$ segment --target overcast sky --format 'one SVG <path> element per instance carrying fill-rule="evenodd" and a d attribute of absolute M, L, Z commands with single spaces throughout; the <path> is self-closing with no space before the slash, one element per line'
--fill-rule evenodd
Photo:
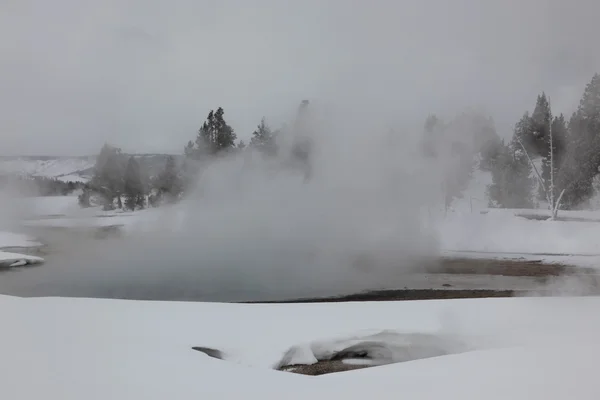
<path fill-rule="evenodd" d="M 0 154 L 71 155 L 96 153 L 103 142 L 109 141 L 131 152 L 180 152 L 213 107 L 224 106 L 226 118 L 242 138 L 247 138 L 263 115 L 277 125 L 293 114 L 301 99 L 309 99 L 315 104 L 333 104 L 351 114 L 364 113 L 365 118 L 379 118 L 391 123 L 418 124 L 431 112 L 449 116 L 467 106 L 485 107 L 494 117 L 500 130 L 506 132 L 524 111 L 533 107 L 536 94 L 544 89 L 551 97 L 554 111 L 572 112 L 585 85 L 600 68 L 599 36 L 600 0 L 289 0 L 0 0 Z"/>

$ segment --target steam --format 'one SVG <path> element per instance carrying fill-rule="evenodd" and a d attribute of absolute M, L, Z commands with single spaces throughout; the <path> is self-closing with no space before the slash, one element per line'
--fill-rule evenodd
<path fill-rule="evenodd" d="M 172 298 L 201 298 L 209 300 L 264 300 L 334 294 L 393 285 L 402 271 L 414 269 L 437 255 L 436 234 L 427 220 L 430 201 L 437 189 L 431 167 L 415 153 L 417 136 L 404 135 L 401 140 L 391 141 L 387 132 L 355 124 L 352 131 L 347 124 L 320 121 L 311 138 L 315 149 L 311 157 L 312 178 L 306 182 L 303 171 L 291 163 L 285 142 L 277 159 L 265 158 L 251 150 L 218 160 L 205 166 L 193 191 L 178 205 L 145 212 L 149 219 L 128 235 L 114 240 L 79 243 L 70 251 L 54 256 L 53 262 L 79 264 L 67 278 L 74 286 L 88 285 L 98 289 L 145 285 Z"/>

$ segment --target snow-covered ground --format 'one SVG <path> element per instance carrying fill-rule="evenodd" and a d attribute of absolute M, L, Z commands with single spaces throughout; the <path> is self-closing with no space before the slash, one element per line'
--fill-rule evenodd
<path fill-rule="evenodd" d="M 345 399 L 390 398 L 433 399 L 439 398 L 552 400 L 557 399 L 597 399 L 599 392 L 596 373 L 600 347 L 597 338 L 600 333 L 600 298 L 525 298 L 436 301 L 273 305 L 253 305 L 52 298 L 20 298 L 0 296 L 0 311 L 4 328 L 0 332 L 0 384 L 3 398 L 12 399 L 183 399 Z M 381 351 L 397 361 L 429 356 L 434 357 L 312 378 L 273 370 L 287 351 L 293 362 L 312 362 L 348 346 L 374 341 L 380 343 Z M 193 350 L 194 345 L 222 350 L 225 360 L 218 360 Z"/>
<path fill-rule="evenodd" d="M 522 257 L 590 266 L 600 265 L 600 222 L 578 221 L 545 221 L 520 217 L 519 214 L 527 212 L 542 214 L 541 210 L 513 210 L 491 209 L 487 213 L 449 214 L 439 226 L 439 230 L 442 250 L 449 254 L 461 251 L 468 255 L 487 258 L 493 257 L 514 258 Z M 568 215 L 581 218 L 595 218 L 600 220 L 600 213 L 571 211 Z"/>

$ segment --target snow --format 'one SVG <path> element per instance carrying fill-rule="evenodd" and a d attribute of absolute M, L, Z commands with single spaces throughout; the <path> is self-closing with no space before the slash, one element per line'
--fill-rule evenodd
<path fill-rule="evenodd" d="M 88 170 L 94 166 L 95 162 L 95 157 L 65 157 L 38 159 L 24 157 L 16 158 L 0 158 L 0 174 L 14 174 L 53 178 L 85 182 L 89 180 L 89 176 L 85 176 L 84 171 Z"/>
<path fill-rule="evenodd" d="M 232 399 L 237 398 L 278 399 L 335 398 L 352 399 L 402 397 L 413 399 L 453 398 L 470 399 L 597 399 L 596 367 L 600 350 L 597 340 L 600 329 L 600 298 L 486 299 L 438 301 L 264 305 L 255 305 L 49 298 L 20 298 L 0 296 L 0 311 L 5 329 L 0 331 L 0 383 L 4 397 L 14 399 L 184 399 Z M 349 344 L 369 342 L 374 337 L 389 348 L 400 347 L 405 350 L 411 346 L 433 349 L 443 348 L 445 355 L 318 377 L 301 376 L 271 369 L 289 349 L 304 345 L 303 360 L 311 362 L 324 352 L 331 352 Z M 193 350 L 192 346 L 205 346 L 222 350 L 229 356 L 223 362 Z M 445 347 L 450 336 L 467 345 L 458 349 Z"/>
<path fill-rule="evenodd" d="M 449 255 L 458 252 L 471 253 L 472 257 L 478 253 L 488 258 L 492 255 L 505 258 L 516 258 L 522 256 L 533 256 L 529 258 L 571 262 L 575 260 L 577 264 L 600 265 L 600 223 L 593 221 L 547 221 L 523 218 L 518 215 L 524 212 L 541 212 L 534 210 L 511 210 L 493 209 L 485 213 L 461 214 L 457 213 L 449 214 L 439 225 L 440 238 L 442 251 Z M 592 217 L 593 212 L 581 213 L 574 211 L 560 214 L 578 218 Z M 600 214 L 596 214 L 596 218 L 600 219 Z"/>
<path fill-rule="evenodd" d="M 13 267 L 43 263 L 44 259 L 40 257 L 8 252 L 0 251 L 0 268 Z"/>

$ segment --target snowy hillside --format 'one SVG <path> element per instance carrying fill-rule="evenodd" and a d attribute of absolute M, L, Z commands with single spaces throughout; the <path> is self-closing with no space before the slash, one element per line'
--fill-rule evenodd
<path fill-rule="evenodd" d="M 90 179 L 93 166 L 95 162 L 95 157 L 0 157 L 0 174 L 5 175 L 10 175 L 14 174 L 24 176 L 54 178 L 65 181 L 85 182 Z"/>
<path fill-rule="evenodd" d="M 27 157 L 17 156 L 13 157 L 5 156 L 0 156 L 0 175 L 13 175 L 37 177 L 54 178 L 62 181 L 87 182 L 91 178 L 96 159 L 96 156 L 66 157 Z M 143 154 L 134 156 L 144 165 L 151 177 L 159 172 L 164 166 L 168 155 L 162 154 Z"/>

